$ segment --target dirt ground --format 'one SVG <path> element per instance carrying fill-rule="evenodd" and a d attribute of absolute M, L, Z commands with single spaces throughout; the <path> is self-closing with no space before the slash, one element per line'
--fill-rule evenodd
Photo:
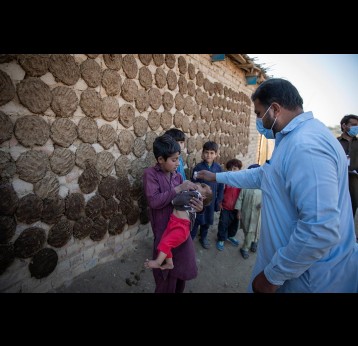
<path fill-rule="evenodd" d="M 150 258 L 153 238 L 150 236 L 133 244 L 133 249 L 125 254 L 119 259 L 100 265 L 84 273 L 73 279 L 71 283 L 56 289 L 53 293 L 154 293 L 154 280 L 150 269 L 145 269 L 143 265 L 146 258 Z M 211 244 L 211 248 L 207 250 L 202 248 L 197 237 L 195 242 L 197 261 L 199 271 L 196 279 L 188 281 L 185 290 L 186 293 L 246 293 L 249 282 L 252 269 L 256 258 L 256 254 L 250 252 L 250 257 L 246 260 L 243 259 L 239 251 L 244 237 L 242 230 L 239 230 L 236 237 L 240 242 L 239 247 L 235 247 L 228 242 L 225 243 L 224 251 L 219 251 L 215 248 L 217 229 L 217 225 L 219 213 L 216 213 L 215 222 L 209 231 L 208 238 Z"/>

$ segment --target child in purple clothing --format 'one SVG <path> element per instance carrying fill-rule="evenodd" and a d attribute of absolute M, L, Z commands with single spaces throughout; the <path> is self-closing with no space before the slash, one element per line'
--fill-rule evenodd
<path fill-rule="evenodd" d="M 190 205 L 190 201 L 193 197 L 202 199 L 204 206 L 210 204 L 212 196 L 211 188 L 207 184 L 201 183 L 197 183 L 197 190 L 182 191 L 182 192 L 176 195 L 172 202 L 174 209 L 167 226 L 159 243 L 157 248 L 158 252 L 156 259 L 152 260 L 146 260 L 144 266 L 148 268 L 173 269 L 174 265 L 173 262 L 172 249 L 182 244 L 189 236 L 191 227 L 195 221 L 196 213 L 194 208 Z"/>
<path fill-rule="evenodd" d="M 179 164 L 180 146 L 170 135 L 164 135 L 156 138 L 153 144 L 153 153 L 157 160 L 157 164 L 144 170 L 143 181 L 144 191 L 148 204 L 148 213 L 152 229 L 154 235 L 153 258 L 157 257 L 157 247 L 166 228 L 173 210 L 173 206 L 172 201 L 177 194 L 184 190 L 197 189 L 196 184 L 188 180 L 184 181 L 181 175 L 176 171 Z M 153 269 L 153 274 L 156 284 L 155 293 L 183 293 L 186 281 L 193 279 L 197 276 L 197 269 L 194 244 L 190 236 L 188 239 L 176 248 L 172 249 L 174 268 L 171 270 L 162 270 L 158 268 Z M 193 197 L 190 203 L 197 213 L 203 209 L 203 201 Z"/>

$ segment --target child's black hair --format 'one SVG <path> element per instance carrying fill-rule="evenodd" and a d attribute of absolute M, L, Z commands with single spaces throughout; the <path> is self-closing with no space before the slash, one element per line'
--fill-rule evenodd
<path fill-rule="evenodd" d="M 206 150 L 211 150 L 215 151 L 216 154 L 218 150 L 218 145 L 216 142 L 212 141 L 209 141 L 207 142 L 203 145 L 203 151 Z"/>
<path fill-rule="evenodd" d="M 241 170 L 243 164 L 242 164 L 241 160 L 236 159 L 233 159 L 229 160 L 226 164 L 226 169 L 231 171 L 232 167 L 237 167 Z"/>
<path fill-rule="evenodd" d="M 185 141 L 186 138 L 184 132 L 175 128 L 173 128 L 166 131 L 165 134 L 169 135 L 175 139 L 177 141 Z"/>
<path fill-rule="evenodd" d="M 161 156 L 166 162 L 167 158 L 171 156 L 177 152 L 180 154 L 181 150 L 179 143 L 172 137 L 169 135 L 164 134 L 164 135 L 157 137 L 156 138 L 153 143 L 153 151 L 154 155 L 157 160 Z"/>

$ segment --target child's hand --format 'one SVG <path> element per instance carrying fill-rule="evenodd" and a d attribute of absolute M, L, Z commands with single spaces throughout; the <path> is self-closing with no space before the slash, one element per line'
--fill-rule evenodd
<path fill-rule="evenodd" d="M 189 180 L 185 180 L 182 184 L 177 186 L 175 189 L 177 193 L 182 191 L 193 190 L 197 190 L 197 185 Z"/>
<path fill-rule="evenodd" d="M 203 200 L 195 197 L 193 197 L 190 201 L 190 205 L 193 207 L 196 212 L 201 212 L 203 209 Z"/>

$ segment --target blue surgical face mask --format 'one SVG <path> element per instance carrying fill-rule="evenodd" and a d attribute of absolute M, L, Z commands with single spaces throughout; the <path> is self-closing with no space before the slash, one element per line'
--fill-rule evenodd
<path fill-rule="evenodd" d="M 347 132 L 349 136 L 354 137 L 358 134 L 358 126 L 351 126 L 349 131 Z"/>
<path fill-rule="evenodd" d="M 275 137 L 272 129 L 277 119 L 276 117 L 270 129 L 266 129 L 263 125 L 263 123 L 262 119 L 264 118 L 271 107 L 273 105 L 270 105 L 268 109 L 266 111 L 262 118 L 257 118 L 256 121 L 256 127 L 259 133 L 263 135 L 268 139 L 275 139 Z"/>

